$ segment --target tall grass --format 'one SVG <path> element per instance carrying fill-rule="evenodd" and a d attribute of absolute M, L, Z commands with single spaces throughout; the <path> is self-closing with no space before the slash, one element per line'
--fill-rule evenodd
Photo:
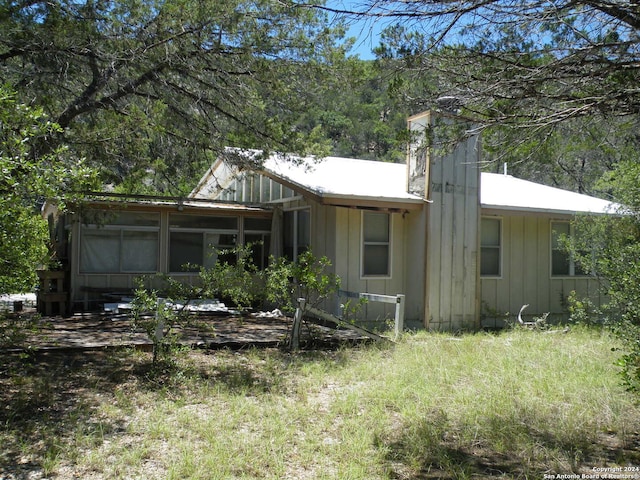
<path fill-rule="evenodd" d="M 427 334 L 409 335 L 391 348 L 377 346 L 333 352 L 309 352 L 292 355 L 273 350 L 204 353 L 194 352 L 179 360 L 179 367 L 159 376 L 144 369 L 147 358 L 132 354 L 110 364 L 111 384 L 101 384 L 95 371 L 89 376 L 97 380 L 92 390 L 74 393 L 81 397 L 75 426 L 58 429 L 59 437 L 51 449 L 32 448 L 30 455 L 54 477 L 205 479 L 265 478 L 286 479 L 489 478 L 541 478 L 544 473 L 591 473 L 594 466 L 639 465 L 640 410 L 633 397 L 620 387 L 611 349 L 615 341 L 601 330 L 574 330 L 566 335 L 517 330 L 497 335 L 480 334 L 457 337 Z M 0 434 L 0 442 L 15 446 L 18 425 L 9 418 Z M 88 375 L 83 366 L 77 375 Z"/>

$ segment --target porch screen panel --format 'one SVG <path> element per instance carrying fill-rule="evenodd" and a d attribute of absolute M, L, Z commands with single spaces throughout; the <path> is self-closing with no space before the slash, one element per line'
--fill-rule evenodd
<path fill-rule="evenodd" d="M 96 224 L 82 226 L 80 238 L 80 273 L 156 273 L 158 266 L 160 214 L 152 212 L 123 211 L 114 213 L 97 211 L 95 215 L 89 214 L 84 219 L 94 219 Z"/>
<path fill-rule="evenodd" d="M 271 234 L 272 218 L 258 218 L 244 217 L 244 242 L 251 245 L 251 259 L 254 265 L 260 269 L 264 269 L 268 265 L 269 255 L 271 244 Z"/>
<path fill-rule="evenodd" d="M 207 216 L 183 214 L 171 214 L 169 218 L 170 227 L 169 244 L 169 270 L 174 273 L 198 271 L 201 266 L 210 268 L 220 261 L 235 263 L 235 253 L 227 252 L 236 246 L 239 233 L 239 217 L 231 216 Z"/>
<path fill-rule="evenodd" d="M 205 233 L 205 242 L 206 248 L 204 255 L 203 265 L 207 267 L 212 267 L 217 261 L 230 264 L 236 264 L 236 254 L 232 250 L 236 247 L 237 241 L 237 235 L 233 234 L 219 234 Z"/>
<path fill-rule="evenodd" d="M 124 272 L 153 272 L 157 271 L 158 257 L 158 232 L 130 231 L 124 231 L 122 234 L 122 252 L 121 256 L 122 260 L 121 269 Z"/>
<path fill-rule="evenodd" d="M 170 237 L 170 272 L 198 271 L 198 266 L 203 264 L 204 239 L 202 233 L 180 232 L 171 232 Z"/>
<path fill-rule="evenodd" d="M 80 271 L 88 273 L 112 273 L 119 272 L 120 256 L 120 230 L 94 229 L 84 228 L 81 242 L 80 265 Z"/>

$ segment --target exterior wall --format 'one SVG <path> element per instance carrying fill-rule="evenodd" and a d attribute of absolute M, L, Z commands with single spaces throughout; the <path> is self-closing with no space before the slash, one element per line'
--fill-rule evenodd
<path fill-rule="evenodd" d="M 421 211 L 409 212 L 404 216 L 404 237 L 405 241 L 404 254 L 404 277 L 405 285 L 402 293 L 406 294 L 405 313 L 405 318 L 407 325 L 422 328 L 426 327 L 425 314 L 427 293 L 426 280 L 426 268 L 428 207 Z"/>
<path fill-rule="evenodd" d="M 342 289 L 351 292 L 390 295 L 404 294 L 406 286 L 405 227 L 406 220 L 401 213 L 390 213 L 391 243 L 390 247 L 391 255 L 390 275 L 383 277 L 366 277 L 362 275 L 362 210 L 339 207 L 332 207 L 335 211 L 336 226 L 335 231 L 335 261 L 336 273 L 340 276 L 342 283 Z M 366 319 L 370 327 L 383 327 L 385 320 L 393 319 L 395 314 L 395 305 L 370 302 L 364 306 L 361 316 Z M 406 298 L 407 305 L 413 305 L 415 298 Z"/>
<path fill-rule="evenodd" d="M 414 223 L 420 225 L 424 233 L 424 217 L 421 223 L 415 221 L 423 214 L 419 211 L 404 213 L 391 213 L 391 275 L 386 277 L 363 277 L 361 273 L 362 237 L 362 209 L 325 205 L 296 193 L 272 179 L 256 174 L 243 174 L 228 183 L 228 188 L 218 194 L 217 199 L 250 202 L 269 202 L 280 205 L 284 212 L 306 208 L 310 210 L 311 218 L 311 245 L 314 256 L 328 256 L 332 264 L 331 270 L 341 278 L 341 290 L 358 293 L 373 293 L 385 295 L 405 294 L 407 283 L 414 287 L 415 294 L 407 295 L 405 315 L 407 320 L 422 320 L 423 311 L 424 283 L 419 283 L 424 276 L 416 262 L 407 260 L 407 234 L 410 230 L 409 224 Z M 395 305 L 368 302 L 359 313 L 359 320 L 366 320 L 370 327 L 383 326 L 386 319 L 393 319 L 395 314 Z M 347 297 L 329 299 L 322 307 L 335 315 L 341 315 L 340 304 L 345 302 Z M 421 252 L 419 258 L 424 259 L 424 235 L 412 235 L 413 242 L 417 244 L 413 249 Z M 408 263 L 411 263 L 411 278 L 405 274 Z"/>
<path fill-rule="evenodd" d="M 569 217 L 553 217 L 540 215 L 504 214 L 497 212 L 483 212 L 487 216 L 492 216 L 502 219 L 501 259 L 501 277 L 481 277 L 482 319 L 482 327 L 503 327 L 506 321 L 513 322 L 523 304 L 530 305 L 524 313 L 528 319 L 550 312 L 549 320 L 567 319 L 566 298 L 574 289 L 580 297 L 589 297 L 597 304 L 603 303 L 598 280 L 593 277 L 577 276 L 551 276 L 551 222 L 555 220 L 568 221 Z"/>

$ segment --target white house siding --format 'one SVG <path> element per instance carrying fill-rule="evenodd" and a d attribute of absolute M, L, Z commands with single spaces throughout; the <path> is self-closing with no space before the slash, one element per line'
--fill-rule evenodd
<path fill-rule="evenodd" d="M 360 293 L 373 293 L 385 295 L 405 294 L 406 285 L 405 278 L 405 268 L 406 264 L 405 251 L 405 224 L 406 220 L 401 213 L 391 213 L 391 274 L 387 277 L 362 277 L 361 272 L 362 238 L 362 210 L 353 208 L 331 207 L 335 212 L 335 271 L 341 278 L 343 290 Z M 370 302 L 365 305 L 361 315 L 373 326 L 382 326 L 385 320 L 394 319 L 395 305 Z"/>
<path fill-rule="evenodd" d="M 408 325 L 417 324 L 421 327 L 425 327 L 425 299 L 427 295 L 425 281 L 426 264 L 427 208 L 420 211 L 412 211 L 405 214 L 403 223 L 405 243 L 404 252 L 404 273 L 405 287 L 402 293 L 406 295 L 405 310 L 405 318 Z"/>
<path fill-rule="evenodd" d="M 593 277 L 577 276 L 551 277 L 551 224 L 553 220 L 568 221 L 568 217 L 552 218 L 546 215 L 524 214 L 510 214 L 483 211 L 483 215 L 501 219 L 502 225 L 501 252 L 501 277 L 481 277 L 482 323 L 483 327 L 502 327 L 505 321 L 514 321 L 519 310 L 525 304 L 530 305 L 524 312 L 529 319 L 550 312 L 550 320 L 567 319 L 566 298 L 573 289 L 582 297 L 589 297 L 598 304 L 602 301 L 598 280 Z"/>

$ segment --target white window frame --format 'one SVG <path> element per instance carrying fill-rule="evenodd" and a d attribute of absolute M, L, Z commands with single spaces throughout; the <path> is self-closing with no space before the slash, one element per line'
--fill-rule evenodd
<path fill-rule="evenodd" d="M 393 264 L 393 234 L 393 216 L 390 212 L 367 210 L 361 210 L 360 231 L 361 236 L 360 241 L 361 248 L 360 255 L 360 279 L 388 279 L 392 278 Z M 365 246 L 387 246 L 388 251 L 387 272 L 386 274 L 365 274 Z M 388 219 L 388 239 L 386 242 L 370 241 L 365 241 L 365 227 L 364 223 L 366 214 L 376 214 L 387 215 Z"/>
<path fill-rule="evenodd" d="M 490 220 L 497 221 L 499 226 L 499 241 L 498 245 L 482 245 L 482 235 L 480 232 L 480 274 L 481 278 L 499 279 L 503 277 L 503 272 L 504 268 L 503 262 L 504 240 L 504 222 L 502 217 L 494 216 L 481 216 L 481 223 L 480 228 L 482 233 L 482 222 L 485 220 Z M 498 249 L 498 274 L 492 274 L 482 273 L 482 251 L 487 248 Z"/>

